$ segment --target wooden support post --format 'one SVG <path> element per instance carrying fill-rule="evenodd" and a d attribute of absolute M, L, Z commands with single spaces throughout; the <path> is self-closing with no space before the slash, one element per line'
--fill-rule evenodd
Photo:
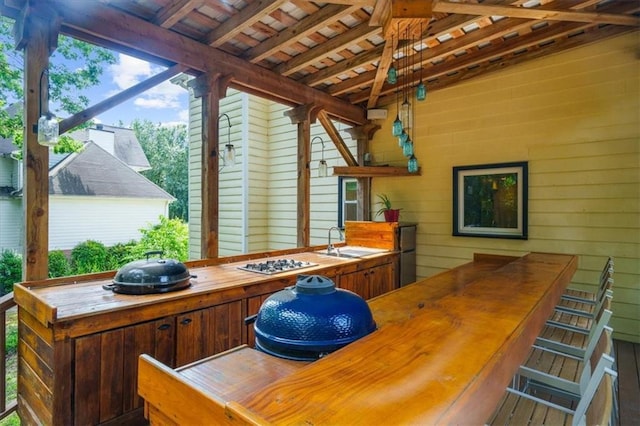
<path fill-rule="evenodd" d="M 318 119 L 333 142 L 336 148 L 343 158 L 348 166 L 353 167 L 358 166 L 358 163 L 343 140 L 338 131 L 333 124 L 330 119 L 329 115 L 324 111 L 320 111 L 317 115 Z"/>
<path fill-rule="evenodd" d="M 219 258 L 219 166 L 220 162 L 219 147 L 219 99 L 225 96 L 227 79 L 222 77 L 218 74 L 204 74 L 188 84 L 193 88 L 194 96 L 201 98 L 202 106 L 202 120 L 201 135 L 202 139 L 201 178 L 201 203 L 202 207 L 201 226 L 201 258 L 206 259 Z"/>
<path fill-rule="evenodd" d="M 317 109 L 313 106 L 307 105 L 303 105 L 285 112 L 285 115 L 289 117 L 293 124 L 297 124 L 297 167 L 298 171 L 297 176 L 297 247 L 306 247 L 310 246 L 310 160 L 311 156 L 310 137 L 310 128 L 311 122 L 316 120 L 314 116 Z"/>
<path fill-rule="evenodd" d="M 369 150 L 369 141 L 381 126 L 371 123 L 365 124 L 366 125 L 345 129 L 357 143 L 357 156 L 359 164 L 364 164 L 364 156 Z M 371 177 L 358 177 L 357 210 L 357 220 L 362 221 L 372 220 L 371 215 Z"/>
<path fill-rule="evenodd" d="M 23 172 L 24 176 L 23 207 L 25 230 L 24 235 L 23 280 L 39 280 L 48 278 L 49 175 L 49 148 L 38 144 L 37 139 L 37 123 L 40 115 L 49 111 L 48 87 L 49 83 L 47 71 L 49 66 L 49 56 L 57 45 L 57 34 L 59 27 L 59 20 L 55 14 L 45 16 L 49 11 L 38 10 L 28 1 L 24 7 L 15 27 L 16 47 L 24 49 L 24 107 Z"/>

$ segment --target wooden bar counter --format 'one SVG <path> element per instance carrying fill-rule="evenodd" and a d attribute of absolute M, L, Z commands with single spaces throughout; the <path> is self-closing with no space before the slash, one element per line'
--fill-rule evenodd
<path fill-rule="evenodd" d="M 571 255 L 531 253 L 520 258 L 479 255 L 470 263 L 373 299 L 369 303 L 378 325 L 377 331 L 313 363 L 296 363 L 278 359 L 245 347 L 174 370 L 145 355 L 140 358 L 139 392 L 145 400 L 145 410 L 152 424 L 186 424 L 185 412 L 201 422 L 248 424 L 305 424 L 309 425 L 368 424 L 483 424 L 494 409 L 505 388 L 571 279 L 577 267 L 577 258 Z"/>

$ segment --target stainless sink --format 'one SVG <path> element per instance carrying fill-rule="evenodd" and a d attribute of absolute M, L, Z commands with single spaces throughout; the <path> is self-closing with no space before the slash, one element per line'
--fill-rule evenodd
<path fill-rule="evenodd" d="M 387 250 L 382 249 L 378 249 L 363 247 L 353 247 L 347 246 L 345 247 L 339 247 L 335 248 L 328 254 L 326 250 L 318 251 L 317 253 L 328 256 L 342 258 L 359 258 L 375 254 L 386 252 Z"/>

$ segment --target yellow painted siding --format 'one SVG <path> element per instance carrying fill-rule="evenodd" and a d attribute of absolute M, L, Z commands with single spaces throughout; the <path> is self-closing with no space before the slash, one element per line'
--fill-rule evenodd
<path fill-rule="evenodd" d="M 188 194 L 189 200 L 188 222 L 189 236 L 189 259 L 201 259 L 201 216 L 202 212 L 201 181 L 201 151 L 202 147 L 201 132 L 202 119 L 201 114 L 202 109 L 201 104 L 201 100 L 190 96 L 189 99 L 189 124 L 188 128 L 189 136 L 188 178 L 189 182 Z"/>
<path fill-rule="evenodd" d="M 249 127 L 250 153 L 248 160 L 249 164 L 248 173 L 248 182 L 243 182 L 248 193 L 246 208 L 248 219 L 246 225 L 247 252 L 257 252 L 269 250 L 268 213 L 269 197 L 267 192 L 269 184 L 269 122 L 271 102 L 253 96 L 243 95 L 249 99 L 247 112 L 251 118 Z"/>
<path fill-rule="evenodd" d="M 220 173 L 220 209 L 219 256 L 296 247 L 297 240 L 297 128 L 284 113 L 289 107 L 235 91 L 229 90 L 228 96 L 221 100 L 220 109 L 231 117 L 231 141 L 236 148 L 237 160 L 234 168 L 224 168 Z M 311 170 L 311 245 L 327 243 L 327 228 L 337 225 L 338 193 L 338 178 L 331 175 L 333 166 L 345 164 L 329 138 L 319 124 L 313 124 L 311 131 L 311 137 L 320 136 L 324 142 L 324 157 L 329 167 L 329 176 L 322 178 L 317 177 L 317 167 L 322 154 L 322 144 L 317 141 L 312 145 Z M 200 99 L 191 100 L 190 137 L 190 191 L 190 206 L 189 231 L 190 255 L 192 259 L 200 258 L 201 208 L 200 180 L 201 138 Z M 224 118 L 220 122 L 221 147 L 227 140 L 227 124 Z M 340 133 L 355 154 L 356 142 L 345 132 Z M 343 126 L 336 124 L 338 130 L 343 131 Z"/>
<path fill-rule="evenodd" d="M 579 268 L 574 277 L 572 286 L 593 290 L 608 255 L 615 258 L 614 316 L 612 324 L 616 338 L 640 342 L 640 68 L 637 56 L 639 33 L 635 32 L 561 54 L 512 67 L 488 76 L 428 94 L 427 100 L 416 106 L 415 151 L 422 168 L 422 176 L 397 178 L 378 178 L 373 180 L 373 194 L 386 193 L 402 209 L 401 220 L 418 222 L 417 276 L 426 277 L 468 261 L 475 251 L 519 255 L 533 251 L 572 253 L 579 256 Z M 452 236 L 452 166 L 529 161 L 529 237 L 527 241 Z M 391 105 L 388 116 L 371 144 L 375 161 L 405 165 L 394 138 L 389 137 L 391 122 L 395 117 L 395 107 Z"/>

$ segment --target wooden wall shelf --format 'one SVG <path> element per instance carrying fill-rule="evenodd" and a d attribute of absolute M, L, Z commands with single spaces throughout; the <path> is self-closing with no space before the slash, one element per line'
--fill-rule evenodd
<path fill-rule="evenodd" d="M 360 177 L 373 177 L 396 176 L 416 176 L 421 175 L 421 168 L 419 168 L 417 173 L 410 173 L 406 167 L 384 166 L 357 166 L 355 167 L 333 167 L 333 175 L 339 176 Z"/>

